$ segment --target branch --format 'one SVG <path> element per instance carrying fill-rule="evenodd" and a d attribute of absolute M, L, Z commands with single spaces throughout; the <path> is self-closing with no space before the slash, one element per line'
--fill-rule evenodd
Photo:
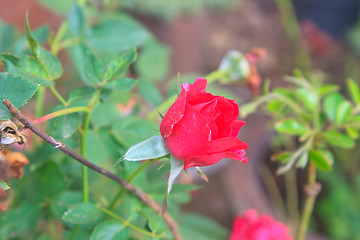
<path fill-rule="evenodd" d="M 173 218 L 167 213 L 162 213 L 162 207 L 157 203 L 148 195 L 139 189 L 112 173 L 92 163 L 81 156 L 63 143 L 59 142 L 36 127 L 11 104 L 9 100 L 5 99 L 3 103 L 16 119 L 22 123 L 25 127 L 30 129 L 31 131 L 50 144 L 55 148 L 60 150 L 82 164 L 107 177 L 115 181 L 137 197 L 145 204 L 161 215 L 165 223 L 166 223 L 173 235 L 175 240 L 182 240 L 182 237 L 179 231 L 177 224 Z"/>

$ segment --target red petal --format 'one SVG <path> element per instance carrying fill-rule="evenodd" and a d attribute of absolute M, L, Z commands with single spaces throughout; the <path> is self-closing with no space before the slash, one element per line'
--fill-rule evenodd
<path fill-rule="evenodd" d="M 230 128 L 230 132 L 229 136 L 232 137 L 237 137 L 242 126 L 244 126 L 246 123 L 246 121 L 242 121 L 236 120 L 231 124 Z"/>
<path fill-rule="evenodd" d="M 162 120 L 161 124 L 160 125 L 160 132 L 163 138 L 166 139 L 172 132 L 174 125 L 178 123 L 182 118 L 184 116 L 186 100 L 186 93 L 183 89 L 179 96 L 173 104 L 169 109 Z"/>
<path fill-rule="evenodd" d="M 240 150 L 235 152 L 230 151 L 204 155 L 190 157 L 184 160 L 185 163 L 184 168 L 185 170 L 191 167 L 202 166 L 207 166 L 212 165 L 224 158 L 229 158 L 246 163 L 248 158 L 244 157 L 245 152 L 244 150 Z"/>
<path fill-rule="evenodd" d="M 205 143 L 209 142 L 210 133 L 211 131 L 206 122 L 200 114 L 193 107 L 186 103 L 185 112 L 183 118 L 173 127 L 171 135 L 164 139 L 169 150 L 175 158 L 183 160 L 189 156 L 192 156 L 197 154 L 198 149 L 201 149 Z"/>

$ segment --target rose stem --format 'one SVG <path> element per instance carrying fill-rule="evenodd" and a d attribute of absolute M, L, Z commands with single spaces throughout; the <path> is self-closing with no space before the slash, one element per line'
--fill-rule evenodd
<path fill-rule="evenodd" d="M 306 186 L 305 187 L 306 198 L 303 211 L 302 214 L 300 225 L 297 237 L 297 240 L 304 240 L 312 213 L 315 201 L 315 200 L 317 196 L 321 190 L 321 186 L 320 184 L 316 182 L 316 167 L 313 162 L 309 162 L 308 169 L 308 182 Z"/>
<path fill-rule="evenodd" d="M 59 142 L 36 127 L 11 104 L 9 100 L 6 99 L 2 102 L 18 121 L 22 123 L 25 127 L 30 129 L 31 131 L 50 144 L 55 148 L 60 150 L 82 164 L 107 177 L 115 181 L 125 188 L 125 189 L 133 194 L 138 198 L 145 204 L 161 215 L 164 221 L 168 226 L 173 235 L 175 240 L 182 240 L 182 237 L 179 231 L 176 221 L 166 212 L 162 214 L 162 207 L 157 203 L 148 195 L 139 189 L 112 173 L 92 163 L 81 156 L 62 142 Z"/>

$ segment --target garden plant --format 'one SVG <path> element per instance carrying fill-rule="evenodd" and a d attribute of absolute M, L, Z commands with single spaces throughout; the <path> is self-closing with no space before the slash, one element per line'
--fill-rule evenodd
<path fill-rule="evenodd" d="M 305 239 L 317 197 L 323 188 L 317 173 L 325 175 L 336 167 L 337 153 L 343 149 L 353 149 L 359 136 L 360 124 L 360 90 L 355 80 L 347 79 L 350 98 L 341 93 L 338 85 L 326 83 L 326 77 L 319 72 L 295 70 L 293 76 L 286 77 L 289 86 L 270 89 L 270 81 L 265 81 L 263 89 L 256 67 L 257 61 L 265 56 L 265 50 L 253 48 L 248 55 L 231 50 L 219 64 L 219 68 L 204 76 L 187 77 L 180 75 L 167 90 L 158 86 L 165 85 L 169 65 L 169 49 L 157 40 L 155 36 L 133 17 L 125 13 L 100 11 L 80 1 L 73 6 L 57 31 L 52 33 L 46 26 L 31 30 L 28 15 L 24 16 L 25 36 L 14 31 L 13 27 L 0 22 L 0 101 L 0 239 L 73 239 L 77 240 L 132 239 L 229 239 L 234 240 L 281 239 Z M 209 180 L 200 168 L 216 164 L 224 158 L 236 160 L 246 169 L 248 144 L 239 138 L 240 129 L 245 127 L 246 116 L 262 108 L 270 115 L 273 121 L 270 128 L 275 129 L 282 151 L 273 154 L 279 165 L 277 175 L 285 175 L 292 171 L 306 169 L 307 180 L 304 186 L 304 201 L 291 205 L 284 213 L 289 221 L 289 227 L 268 215 L 263 215 L 252 209 L 237 217 L 230 232 L 214 221 L 200 215 L 183 212 L 180 206 L 191 199 L 191 193 L 200 186 L 189 184 L 174 184 L 179 174 L 187 174 L 187 169 L 194 168 L 203 180 Z M 237 101 L 216 92 L 215 84 L 230 85 L 239 82 L 246 86 L 255 97 L 250 103 L 240 104 L 241 96 L 235 96 Z M 298 199 L 296 189 L 287 193 L 286 199 Z"/>

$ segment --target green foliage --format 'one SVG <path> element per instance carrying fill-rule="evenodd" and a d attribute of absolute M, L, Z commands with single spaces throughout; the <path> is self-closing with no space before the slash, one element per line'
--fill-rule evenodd
<path fill-rule="evenodd" d="M 1 226 L 0 231 L 0 239 L 21 238 L 19 239 L 29 238 L 30 236 L 34 236 L 34 230 L 37 224 L 41 217 L 41 206 L 35 206 L 31 204 L 27 203 L 23 203 L 23 204 L 12 210 L 5 213 L 2 213 L 0 221 Z"/>
<path fill-rule="evenodd" d="M 296 151 L 287 151 L 282 154 L 278 154 L 274 157 L 284 165 L 279 169 L 278 173 L 284 173 L 294 165 L 298 167 L 304 168 L 309 160 L 315 164 L 318 169 L 323 170 L 331 170 L 334 161 L 333 150 L 333 146 L 351 150 L 355 145 L 355 141 L 359 136 L 359 121 L 358 112 L 360 95 L 359 91 L 359 87 L 353 80 L 348 80 L 348 86 L 351 97 L 351 101 L 346 99 L 339 91 L 338 86 L 330 84 L 323 84 L 322 79 L 315 76 L 304 77 L 299 71 L 295 71 L 294 76 L 286 79 L 293 85 L 287 88 L 275 88 L 272 92 L 265 94 L 254 101 L 244 105 L 240 110 L 241 115 L 245 116 L 253 112 L 261 105 L 265 103 L 268 111 L 273 115 L 275 122 L 274 128 L 280 134 L 284 136 L 294 136 L 298 142 L 299 146 Z"/>
<path fill-rule="evenodd" d="M 0 43 L 1 41 L 0 48 L 0 52 L 3 52 L 9 49 L 11 46 L 13 42 L 14 36 L 14 31 L 12 26 L 2 23 L 0 19 Z"/>
<path fill-rule="evenodd" d="M 128 231 L 126 227 L 121 223 L 117 221 L 111 220 L 100 223 L 100 224 L 97 225 L 91 235 L 91 239 L 96 240 L 104 240 L 102 239 L 114 240 L 127 239 L 128 237 Z"/>
<path fill-rule="evenodd" d="M 188 239 L 209 240 L 225 239 L 229 236 L 225 229 L 214 222 L 201 216 L 194 214 L 187 214 L 182 217 L 180 224 L 180 230 L 183 235 L 184 239 Z"/>
<path fill-rule="evenodd" d="M 39 85 L 29 80 L 24 77 L 6 73 L 0 73 L 0 84 L 1 88 L 0 95 L 0 101 L 7 99 L 17 108 L 21 107 L 33 96 L 37 89 L 38 89 Z M 9 118 L 12 116 L 5 106 L 1 104 L 0 107 L 0 120 L 4 120 Z"/>
<path fill-rule="evenodd" d="M 69 208 L 64 214 L 62 217 L 62 220 L 72 223 L 77 224 L 81 224 L 90 223 L 96 221 L 102 217 L 102 213 L 94 204 L 90 203 L 77 203 Z"/>
<path fill-rule="evenodd" d="M 43 2 L 52 4 L 61 12 L 66 10 L 67 16 L 56 32 L 51 32 L 47 26 L 31 30 L 27 15 L 25 19 L 25 34 L 16 33 L 13 27 L 0 23 L 0 52 L 1 65 L 0 82 L 0 100 L 8 99 L 19 109 L 28 102 L 41 86 L 34 102 L 36 113 L 31 119 L 37 118 L 37 122 L 42 124 L 41 128 L 56 140 L 65 143 L 91 162 L 107 169 L 150 195 L 159 205 L 167 194 L 164 176 L 170 172 L 168 193 L 172 187 L 172 194 L 168 200 L 168 210 L 175 219 L 181 219 L 180 205 L 191 200 L 190 192 L 199 186 L 173 184 L 175 178 L 183 168 L 182 160 L 177 168 L 173 158 L 170 167 L 169 153 L 162 138 L 159 134 L 159 124 L 145 119 L 144 116 L 163 101 L 159 87 L 169 72 L 170 50 L 155 39 L 149 31 L 130 15 L 100 11 L 92 6 L 92 3 L 84 4 L 80 1 L 59 2 L 52 0 Z M 11 206 L 7 213 L 0 214 L 0 239 L 34 239 L 43 240 L 60 238 L 67 239 L 173 239 L 171 234 L 161 215 L 144 205 L 141 200 L 126 192 L 118 184 L 99 174 L 83 170 L 82 166 L 66 155 L 46 143 L 39 141 L 35 136 L 31 150 L 25 150 L 31 164 L 24 168 L 24 175 L 22 179 L 6 183 L 0 180 L 0 188 L 11 192 Z M 214 229 L 214 238 L 227 236 L 226 230 L 215 223 L 199 217 L 186 218 L 186 224 L 197 225 L 202 231 L 209 227 Z M 0 104 L 0 119 L 7 119 L 11 117 L 10 112 Z M 194 229 L 186 234 L 187 238 L 196 239 L 202 232 Z M 122 162 L 114 169 L 113 162 L 121 156 L 134 162 Z M 133 161 L 152 159 L 154 161 L 142 163 Z M 66 53 L 59 58 L 58 53 Z M 68 59 L 74 64 L 65 63 Z"/>
<path fill-rule="evenodd" d="M 169 154 L 169 152 L 162 137 L 160 136 L 154 136 L 150 138 L 133 146 L 130 148 L 128 150 L 122 158 L 128 161 L 136 161 L 152 159 L 159 158 L 165 156 Z"/>

